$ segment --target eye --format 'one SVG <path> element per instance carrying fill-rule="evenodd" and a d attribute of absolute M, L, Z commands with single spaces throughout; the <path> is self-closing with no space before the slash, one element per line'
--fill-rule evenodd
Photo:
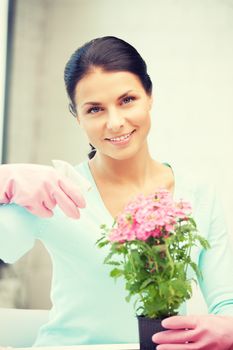
<path fill-rule="evenodd" d="M 88 114 L 95 114 L 102 110 L 101 107 L 95 106 L 93 107 L 92 107 L 89 109 L 87 111 Z"/>
<path fill-rule="evenodd" d="M 122 99 L 122 104 L 128 104 L 135 100 L 136 98 L 132 96 L 127 96 Z"/>

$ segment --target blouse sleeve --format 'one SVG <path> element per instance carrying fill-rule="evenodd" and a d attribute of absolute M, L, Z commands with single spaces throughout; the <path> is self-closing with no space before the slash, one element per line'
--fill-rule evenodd
<path fill-rule="evenodd" d="M 15 204 L 9 204 L 5 205 L 0 205 L 0 258 L 6 263 L 13 263 L 16 261 L 32 248 L 35 242 L 36 234 L 40 228 L 41 219 L 30 213 L 23 208 Z"/>
<path fill-rule="evenodd" d="M 208 234 L 207 238 L 211 246 L 211 248 L 206 251 L 202 250 L 199 257 L 199 266 L 203 275 L 203 279 L 200 279 L 199 282 L 201 289 L 208 307 L 209 313 L 227 315 L 233 315 L 233 255 L 232 242 L 227 230 L 222 206 L 220 201 L 220 197 L 215 189 L 212 193 L 210 205 L 211 205 L 210 220 Z"/>

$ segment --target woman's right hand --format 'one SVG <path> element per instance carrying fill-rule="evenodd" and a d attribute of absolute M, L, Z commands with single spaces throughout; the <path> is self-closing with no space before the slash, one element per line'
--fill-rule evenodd
<path fill-rule="evenodd" d="M 53 216 L 53 209 L 57 204 L 67 216 L 76 219 L 80 217 L 79 208 L 85 208 L 85 201 L 77 185 L 67 177 L 62 175 L 50 166 L 30 164 L 5 164 L 0 166 L 0 204 L 4 204 L 15 203 L 25 208 L 30 212 L 35 215 L 46 218 Z"/>

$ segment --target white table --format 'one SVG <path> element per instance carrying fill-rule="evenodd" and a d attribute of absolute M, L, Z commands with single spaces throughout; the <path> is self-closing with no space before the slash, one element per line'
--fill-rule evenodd
<path fill-rule="evenodd" d="M 36 347 L 36 350 L 56 350 L 54 349 L 61 350 L 107 350 L 139 350 L 139 344 L 102 344 L 104 345 L 99 344 L 97 345 L 82 345 L 76 346 L 50 347 Z M 31 349 L 35 350 L 35 348 L 13 348 L 19 350 Z"/>

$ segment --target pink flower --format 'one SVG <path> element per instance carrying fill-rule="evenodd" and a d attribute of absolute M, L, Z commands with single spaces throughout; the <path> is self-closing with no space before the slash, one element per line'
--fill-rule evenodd
<path fill-rule="evenodd" d="M 176 216 L 180 218 L 181 219 L 182 219 L 190 215 L 192 210 L 190 203 L 186 202 L 181 199 L 177 204 L 176 202 L 176 208 L 175 212 Z"/>
<path fill-rule="evenodd" d="M 187 202 L 183 200 L 176 202 L 173 200 L 172 195 L 167 189 L 161 189 L 160 190 L 148 196 L 140 195 L 129 202 L 122 213 L 117 218 L 115 227 L 111 230 L 109 238 L 111 242 L 122 242 L 136 240 L 136 239 L 145 241 L 151 237 L 168 237 L 170 233 L 174 233 L 175 226 L 179 220 L 187 218 L 191 213 L 191 205 Z"/>

